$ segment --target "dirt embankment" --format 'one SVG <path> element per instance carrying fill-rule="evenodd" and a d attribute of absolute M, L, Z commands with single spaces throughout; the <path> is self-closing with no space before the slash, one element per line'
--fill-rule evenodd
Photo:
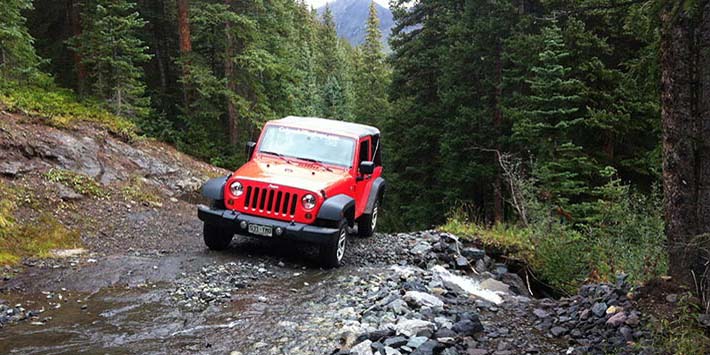
<path fill-rule="evenodd" d="M 192 202 L 203 182 L 210 177 L 222 175 L 228 172 L 182 154 L 169 145 L 146 139 L 128 142 L 101 129 L 87 124 L 65 129 L 46 126 L 42 118 L 31 118 L 0 111 L 0 183 L 4 194 L 3 199 L 14 200 L 12 217 L 18 225 L 36 224 L 50 216 L 67 228 L 80 234 L 82 247 L 94 252 L 105 253 L 124 251 L 128 249 L 166 251 L 181 250 L 184 243 L 197 243 L 200 224 L 196 221 Z"/>

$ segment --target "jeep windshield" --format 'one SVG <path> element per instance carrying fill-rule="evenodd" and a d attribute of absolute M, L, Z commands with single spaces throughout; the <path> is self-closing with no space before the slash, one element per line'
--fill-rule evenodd
<path fill-rule="evenodd" d="M 264 133 L 259 149 L 260 153 L 282 157 L 294 158 L 298 159 L 350 168 L 353 160 L 355 143 L 353 139 L 340 136 L 281 126 L 269 126 Z"/>

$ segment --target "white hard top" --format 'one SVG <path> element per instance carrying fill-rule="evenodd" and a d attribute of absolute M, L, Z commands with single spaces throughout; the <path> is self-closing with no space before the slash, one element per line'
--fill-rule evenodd
<path fill-rule="evenodd" d="M 310 130 L 333 133 L 348 136 L 357 137 L 361 137 L 373 135 L 379 135 L 380 131 L 374 127 L 350 122 L 312 117 L 305 117 L 289 116 L 281 119 L 270 121 L 270 123 L 296 128 L 308 129 Z"/>

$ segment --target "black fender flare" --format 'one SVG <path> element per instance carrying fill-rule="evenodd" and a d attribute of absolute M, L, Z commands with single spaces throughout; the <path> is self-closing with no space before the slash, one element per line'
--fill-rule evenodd
<path fill-rule="evenodd" d="M 355 200 L 351 197 L 344 194 L 339 194 L 326 199 L 325 201 L 321 206 L 316 219 L 323 221 L 338 222 L 345 218 L 351 226 L 354 222 L 355 204 Z"/>
<path fill-rule="evenodd" d="M 370 191 L 366 207 L 364 213 L 369 214 L 373 211 L 375 201 L 379 199 L 381 206 L 382 204 L 386 186 L 386 182 L 382 177 L 378 177 L 373 182 Z"/>
<path fill-rule="evenodd" d="M 202 196 L 203 196 L 214 201 L 224 200 L 224 187 L 227 181 L 231 175 L 209 179 L 202 187 Z"/>

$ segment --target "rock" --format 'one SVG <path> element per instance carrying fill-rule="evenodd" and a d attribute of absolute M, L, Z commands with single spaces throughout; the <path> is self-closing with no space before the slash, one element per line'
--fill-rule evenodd
<path fill-rule="evenodd" d="M 625 322 L 628 325 L 634 327 L 640 324 L 640 318 L 637 313 L 633 312 L 635 313 L 631 313 L 627 318 Z"/>
<path fill-rule="evenodd" d="M 484 289 L 475 281 L 469 278 L 456 275 L 454 275 L 440 265 L 437 265 L 431 268 L 431 269 L 434 274 L 434 278 L 440 280 L 447 289 L 460 294 L 469 294 L 496 304 L 501 304 L 503 301 L 501 297 L 494 292 Z"/>
<path fill-rule="evenodd" d="M 493 273 L 498 276 L 508 273 L 508 269 L 506 265 L 501 263 L 495 263 L 493 267 Z"/>
<path fill-rule="evenodd" d="M 438 327 L 440 329 L 444 328 L 448 328 L 450 329 L 453 325 L 453 321 L 448 318 L 441 316 L 439 317 L 435 317 L 434 321 Z"/>
<path fill-rule="evenodd" d="M 698 321 L 701 326 L 707 329 L 708 328 L 710 328 L 710 314 L 706 313 L 704 314 L 703 314 L 698 317 Z M 628 323 L 631 318 L 630 316 L 627 320 L 627 324 L 634 325 L 629 323 Z M 638 319 L 638 317 L 635 318 Z"/>
<path fill-rule="evenodd" d="M 417 348 L 410 354 L 413 355 L 433 355 L 435 350 L 439 345 L 438 341 L 432 340 L 428 340 Z"/>
<path fill-rule="evenodd" d="M 564 327 L 556 326 L 552 328 L 551 328 L 550 332 L 555 338 L 565 335 L 568 331 L 568 329 Z"/>
<path fill-rule="evenodd" d="M 464 335 L 473 335 L 477 333 L 481 332 L 485 329 L 477 317 L 474 319 L 464 319 L 457 322 L 453 324 L 452 330 L 457 333 Z"/>
<path fill-rule="evenodd" d="M 407 344 L 408 341 L 406 337 L 401 336 L 397 336 L 395 337 L 389 338 L 384 340 L 383 344 L 387 347 L 398 348 L 402 346 Z"/>
<path fill-rule="evenodd" d="M 618 327 L 623 324 L 626 320 L 626 314 L 623 312 L 619 312 L 610 317 L 606 322 L 606 324 L 614 327 Z"/>
<path fill-rule="evenodd" d="M 623 308 L 615 306 L 611 306 L 607 308 L 606 313 L 607 314 L 614 314 L 619 312 L 623 310 Z"/>
<path fill-rule="evenodd" d="M 456 260 L 456 266 L 460 268 L 464 268 L 468 266 L 469 264 L 469 262 L 467 258 L 463 256 L 457 256 L 455 262 Z"/>
<path fill-rule="evenodd" d="M 356 345 L 350 349 L 350 354 L 357 355 L 373 355 L 373 354 L 371 346 L 372 342 L 368 339 Z"/>
<path fill-rule="evenodd" d="M 442 351 L 440 355 L 459 355 L 458 349 L 457 351 L 456 348 L 452 347 L 449 348 L 447 348 L 443 351 Z"/>
<path fill-rule="evenodd" d="M 477 248 L 468 247 L 461 250 L 461 255 L 462 255 L 470 260 L 478 261 L 483 259 L 485 255 L 485 251 Z"/>
<path fill-rule="evenodd" d="M 528 294 L 528 289 L 525 283 L 519 275 L 514 273 L 506 273 L 501 276 L 501 281 L 510 286 L 513 291 L 518 294 Z"/>
<path fill-rule="evenodd" d="M 434 327 L 434 324 L 430 322 L 417 319 L 400 319 L 394 327 L 397 334 L 402 334 L 406 336 L 413 336 L 417 334 L 422 331 L 426 330 L 433 331 Z"/>
<path fill-rule="evenodd" d="M 420 346 L 425 343 L 428 339 L 427 337 L 417 336 L 413 337 L 412 336 L 406 344 L 406 346 L 414 349 L 418 348 Z"/>
<path fill-rule="evenodd" d="M 427 293 L 416 291 L 407 291 L 403 297 L 403 300 L 410 304 L 416 305 L 420 307 L 443 307 L 445 303 L 435 296 Z"/>
<path fill-rule="evenodd" d="M 405 313 L 409 310 L 406 302 L 402 299 L 397 298 L 388 304 L 386 306 L 396 314 L 400 315 Z"/>
<path fill-rule="evenodd" d="M 634 340 L 633 333 L 632 329 L 626 326 L 622 326 L 619 330 L 619 331 L 627 342 L 630 342 Z"/>
<path fill-rule="evenodd" d="M 418 255 L 422 255 L 428 253 L 432 248 L 430 244 L 425 242 L 420 242 L 414 246 L 410 251 L 413 254 Z"/>
<path fill-rule="evenodd" d="M 485 349 L 472 348 L 468 348 L 466 354 L 469 355 L 485 355 L 489 354 L 489 351 Z"/>
<path fill-rule="evenodd" d="M 386 346 L 384 349 L 385 353 L 382 355 L 402 355 L 401 352 L 393 348 L 389 347 Z"/>
<path fill-rule="evenodd" d="M 581 312 L 580 313 L 580 318 L 581 320 L 585 320 L 588 319 L 591 313 L 591 310 L 589 309 L 585 309 Z"/>
<path fill-rule="evenodd" d="M 481 273 L 485 272 L 487 269 L 485 262 L 481 259 L 480 259 L 475 262 L 475 267 L 476 272 Z"/>
<path fill-rule="evenodd" d="M 543 319 L 549 317 L 549 314 L 545 311 L 543 309 L 537 308 L 533 310 L 533 314 L 538 318 Z"/>
<path fill-rule="evenodd" d="M 678 295 L 676 294 L 668 294 L 666 297 L 666 301 L 669 303 L 677 303 L 678 301 Z"/>
<path fill-rule="evenodd" d="M 606 314 L 607 307 L 606 303 L 595 303 L 591 310 L 592 313 L 597 317 L 602 317 Z"/>
<path fill-rule="evenodd" d="M 500 281 L 490 278 L 488 278 L 480 283 L 480 287 L 491 291 L 505 293 L 509 293 L 510 291 L 510 287 L 506 284 Z"/>
<path fill-rule="evenodd" d="M 455 338 L 457 335 L 457 333 L 451 329 L 447 328 L 442 328 L 438 330 L 434 333 L 434 338 L 438 339 L 447 338 Z"/>
<path fill-rule="evenodd" d="M 72 189 L 68 187 L 63 184 L 55 184 L 57 193 L 58 193 L 59 198 L 63 200 L 64 201 L 73 201 L 80 200 L 84 198 L 84 195 L 81 194 L 76 192 Z"/>

